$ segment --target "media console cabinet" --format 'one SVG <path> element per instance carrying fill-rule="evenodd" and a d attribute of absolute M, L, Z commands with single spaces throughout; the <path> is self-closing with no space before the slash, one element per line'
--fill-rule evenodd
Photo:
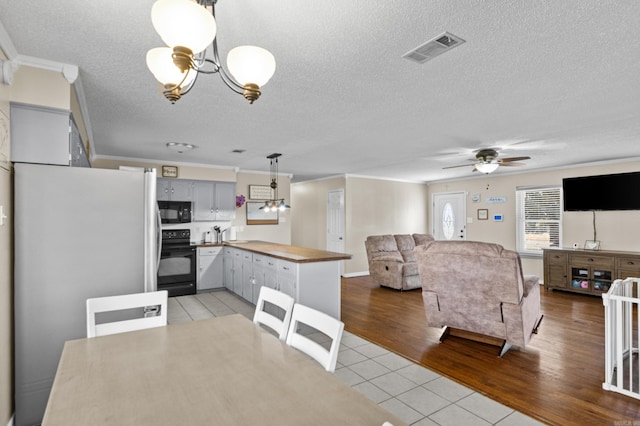
<path fill-rule="evenodd" d="M 640 252 L 611 251 L 607 250 L 561 249 L 543 249 L 544 267 L 544 284 L 545 290 L 561 290 L 594 295 L 600 295 L 607 292 L 614 280 L 630 277 L 640 277 Z"/>

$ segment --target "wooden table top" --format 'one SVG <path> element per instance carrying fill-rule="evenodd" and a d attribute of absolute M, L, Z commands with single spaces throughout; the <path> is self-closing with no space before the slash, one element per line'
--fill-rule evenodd
<path fill-rule="evenodd" d="M 322 368 L 318 363 L 282 342 L 243 316 L 238 314 L 132 332 L 66 342 L 49 399 L 43 422 L 43 426 L 74 425 L 344 425 L 382 425 L 386 420 L 396 426 L 405 424 Z"/>
<path fill-rule="evenodd" d="M 339 260 L 346 260 L 351 259 L 352 255 L 348 254 L 301 247 L 275 243 L 260 241 L 247 241 L 239 242 L 228 241 L 223 244 L 225 245 L 257 253 L 262 254 L 289 261 L 299 263 L 317 262 Z"/>

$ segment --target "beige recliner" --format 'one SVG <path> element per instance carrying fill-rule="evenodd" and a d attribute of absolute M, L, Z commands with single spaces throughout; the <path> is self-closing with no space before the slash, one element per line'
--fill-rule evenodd
<path fill-rule="evenodd" d="M 461 330 L 495 338 L 501 341 L 500 357 L 513 345 L 517 345 L 524 348 L 536 332 L 542 317 L 540 310 L 540 292 L 537 276 L 523 276 L 520 258 L 516 252 L 508 250 L 497 244 L 468 241 L 434 241 L 414 249 L 421 280 L 427 325 L 434 327 L 447 327 L 440 338 L 441 342 L 453 330 Z"/>
<path fill-rule="evenodd" d="M 397 235 L 387 235 L 369 236 L 365 242 L 369 268 L 369 273 L 375 284 L 401 290 L 417 289 L 421 287 L 416 260 L 413 251 L 416 246 L 434 240 L 430 234 L 399 234 Z"/>

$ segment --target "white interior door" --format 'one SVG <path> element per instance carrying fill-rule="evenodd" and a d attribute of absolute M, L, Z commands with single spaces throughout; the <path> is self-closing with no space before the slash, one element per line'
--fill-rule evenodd
<path fill-rule="evenodd" d="M 433 208 L 431 217 L 432 219 L 432 234 L 436 240 L 466 240 L 466 197 L 464 192 L 455 192 L 453 193 L 441 193 L 433 194 Z"/>
<path fill-rule="evenodd" d="M 344 204 L 344 190 L 342 189 L 328 191 L 327 202 L 327 250 L 330 251 L 343 253 L 345 249 L 344 234 L 345 211 Z M 343 273 L 343 262 L 341 261 L 341 268 L 340 272 Z"/>

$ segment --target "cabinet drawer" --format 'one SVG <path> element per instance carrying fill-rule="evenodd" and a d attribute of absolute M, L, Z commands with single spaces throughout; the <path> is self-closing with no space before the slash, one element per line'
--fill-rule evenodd
<path fill-rule="evenodd" d="M 217 255 L 221 252 L 221 248 L 217 247 L 200 247 L 202 248 L 198 248 L 198 255 L 210 256 L 214 256 Z"/>
<path fill-rule="evenodd" d="M 295 263 L 281 260 L 279 260 L 278 264 L 278 268 L 279 272 L 280 272 L 293 275 L 294 273 L 295 275 Z"/>
<path fill-rule="evenodd" d="M 640 258 L 621 257 L 617 259 L 617 269 L 623 269 L 627 271 L 633 271 L 640 274 Z M 624 277 L 619 277 L 622 278 Z"/>
<path fill-rule="evenodd" d="M 581 255 L 572 255 L 570 262 L 573 267 L 583 266 L 588 267 L 604 268 L 613 269 L 613 258 L 595 256 Z"/>
<path fill-rule="evenodd" d="M 242 254 L 242 259 L 249 262 L 252 262 L 253 256 L 251 252 L 243 251 Z"/>
<path fill-rule="evenodd" d="M 272 257 L 265 256 L 265 266 L 272 269 L 276 269 L 277 271 L 278 265 L 278 260 Z"/>
<path fill-rule="evenodd" d="M 547 254 L 547 261 L 549 265 L 562 265 L 562 266 L 566 265 L 567 259 L 567 253 L 557 253 L 551 252 Z"/>

